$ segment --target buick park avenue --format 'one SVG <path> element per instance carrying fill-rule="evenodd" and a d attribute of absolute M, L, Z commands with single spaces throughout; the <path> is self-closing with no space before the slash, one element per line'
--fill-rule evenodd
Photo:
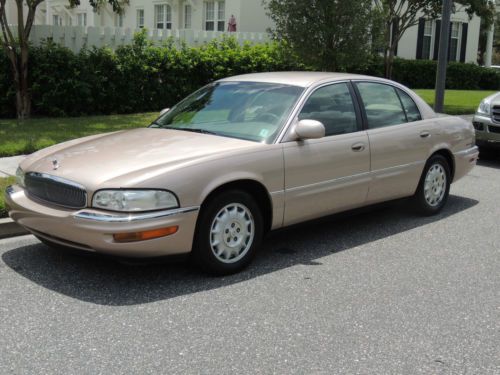
<path fill-rule="evenodd" d="M 96 135 L 56 145 L 32 154 L 21 163 L 17 172 L 17 183 L 6 190 L 6 199 L 10 217 L 50 246 L 76 249 L 125 257 L 151 257 L 187 254 L 206 271 L 216 274 L 227 274 L 239 271 L 250 263 L 266 233 L 271 230 L 327 215 L 385 201 L 408 197 L 417 211 L 424 215 L 437 214 L 446 203 L 451 183 L 466 175 L 476 163 L 478 156 L 473 125 L 457 117 L 438 115 L 412 91 L 393 81 L 358 75 L 314 72 L 282 72 L 244 75 L 223 79 L 201 88 L 161 115 L 147 128 Z"/>

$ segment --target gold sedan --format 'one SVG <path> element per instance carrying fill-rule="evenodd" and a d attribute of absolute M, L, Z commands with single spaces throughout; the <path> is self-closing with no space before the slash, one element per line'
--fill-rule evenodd
<path fill-rule="evenodd" d="M 440 211 L 446 203 L 451 183 L 462 177 L 472 169 L 478 157 L 472 125 L 457 117 L 436 115 L 430 107 L 413 92 L 395 82 L 371 77 L 347 74 L 310 72 L 282 72 L 245 75 L 220 80 L 197 91 L 169 110 L 163 111 L 159 118 L 147 128 L 92 136 L 64 143 L 36 152 L 23 161 L 18 170 L 18 183 L 6 190 L 6 201 L 12 218 L 48 245 L 129 257 L 148 257 L 188 254 L 207 271 L 218 274 L 235 273 L 249 264 L 266 233 L 271 230 L 342 211 L 404 197 L 411 197 L 416 209 L 422 214 L 431 215 Z"/>

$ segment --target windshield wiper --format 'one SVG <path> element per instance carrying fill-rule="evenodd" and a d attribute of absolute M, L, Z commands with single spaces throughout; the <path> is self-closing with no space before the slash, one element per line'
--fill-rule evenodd
<path fill-rule="evenodd" d="M 155 121 L 148 127 L 157 128 L 168 129 L 175 130 L 192 132 L 204 134 L 217 135 L 221 135 L 218 133 L 207 130 L 198 128 L 183 128 L 170 126 L 166 125 L 164 126 Z"/>
<path fill-rule="evenodd" d="M 195 128 L 179 128 L 167 127 L 170 129 L 185 131 L 193 132 L 197 133 L 215 135 L 219 135 L 219 134 L 214 132 L 203 129 Z"/>

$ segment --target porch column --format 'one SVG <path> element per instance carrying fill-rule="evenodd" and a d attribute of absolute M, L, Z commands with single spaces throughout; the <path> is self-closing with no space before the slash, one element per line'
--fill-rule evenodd
<path fill-rule="evenodd" d="M 494 30 L 494 21 L 488 30 L 486 47 L 485 66 L 487 67 L 491 67 L 492 61 L 493 48 Z"/>

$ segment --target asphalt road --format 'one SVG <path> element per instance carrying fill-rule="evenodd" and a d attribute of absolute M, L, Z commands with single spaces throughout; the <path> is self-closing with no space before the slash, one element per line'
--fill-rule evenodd
<path fill-rule="evenodd" d="M 355 215 L 341 215 L 274 233 L 252 267 L 239 275 L 222 278 L 207 277 L 186 265 L 125 266 L 106 259 L 71 255 L 51 250 L 30 236 L 0 241 L 0 374 L 81 374 L 156 373 L 257 374 L 500 374 L 500 163 L 499 159 L 482 162 L 468 177 L 453 185 L 449 203 L 441 215 L 430 218 L 417 217 L 401 202 Z"/>

